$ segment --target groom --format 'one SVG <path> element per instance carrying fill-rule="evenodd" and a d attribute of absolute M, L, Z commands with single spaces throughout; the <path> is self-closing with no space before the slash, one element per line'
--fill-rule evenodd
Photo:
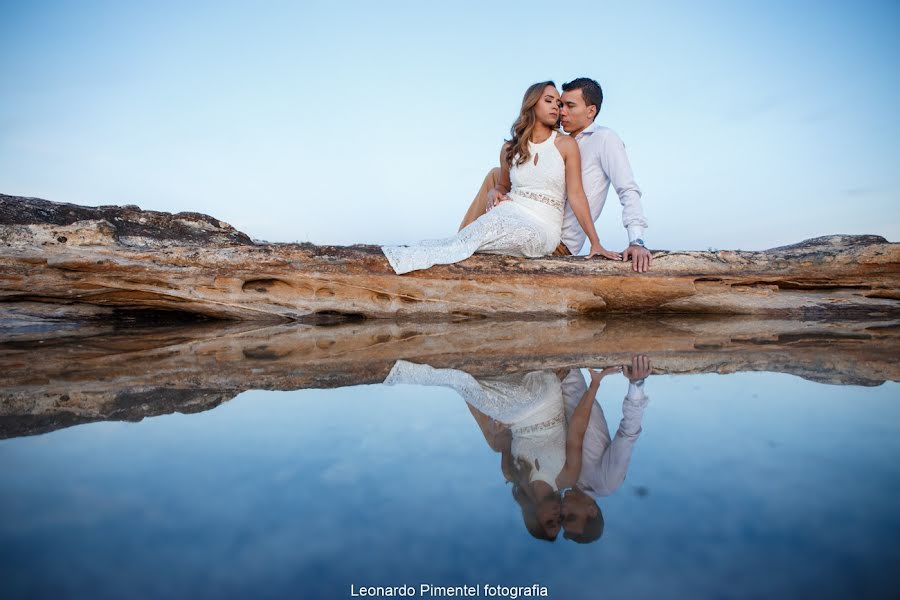
<path fill-rule="evenodd" d="M 640 200 L 641 192 L 634 179 L 623 142 L 614 131 L 594 123 L 603 101 L 602 89 L 596 81 L 588 78 L 578 78 L 563 85 L 561 119 L 562 128 L 578 142 L 581 153 L 583 186 L 588 199 L 593 220 L 597 220 L 604 206 L 610 185 L 615 189 L 623 208 L 622 219 L 629 238 L 629 246 L 623 253 L 623 260 L 632 260 L 634 272 L 646 272 L 650 267 L 652 257 L 643 240 L 643 232 L 647 225 Z M 499 168 L 495 168 L 488 174 L 462 222 L 460 230 L 485 213 L 488 207 L 509 199 L 506 194 L 509 190 L 499 186 Z M 565 211 L 560 245 L 553 254 L 563 256 L 578 254 L 587 238 L 567 202 Z"/>

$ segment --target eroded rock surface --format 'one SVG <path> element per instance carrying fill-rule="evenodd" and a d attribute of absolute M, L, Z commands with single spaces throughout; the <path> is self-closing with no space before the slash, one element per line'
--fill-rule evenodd
<path fill-rule="evenodd" d="M 398 276 L 393 273 L 378 247 L 253 243 L 249 237 L 214 218 L 194 213 L 172 214 L 111 206 L 94 208 L 0 195 L 0 301 L 56 303 L 58 313 L 70 305 L 76 317 L 83 305 L 111 308 L 178 311 L 209 317 L 242 320 L 312 320 L 352 318 L 451 320 L 473 317 L 565 316 L 617 312 L 779 315 L 873 319 L 900 315 L 900 246 L 877 236 L 826 236 L 762 252 L 720 251 L 654 251 L 653 269 L 649 273 L 635 274 L 626 263 L 578 257 L 527 259 L 479 254 L 461 263 Z"/>

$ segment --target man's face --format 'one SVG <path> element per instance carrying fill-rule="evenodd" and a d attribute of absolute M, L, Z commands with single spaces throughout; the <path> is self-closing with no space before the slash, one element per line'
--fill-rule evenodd
<path fill-rule="evenodd" d="M 594 501 L 585 494 L 577 490 L 573 490 L 564 497 L 561 503 L 562 528 L 569 534 L 578 535 L 583 533 L 585 525 L 588 519 L 596 517 L 598 513 L 599 509 Z"/>
<path fill-rule="evenodd" d="M 566 91 L 562 93 L 561 123 L 563 128 L 567 133 L 576 134 L 590 126 L 596 113 L 596 106 L 586 104 L 580 89 Z"/>

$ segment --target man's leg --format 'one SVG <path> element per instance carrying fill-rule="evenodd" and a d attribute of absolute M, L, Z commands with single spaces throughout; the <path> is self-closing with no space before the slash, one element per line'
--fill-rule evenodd
<path fill-rule="evenodd" d="M 499 183 L 500 170 L 497 166 L 489 171 L 484 180 L 481 187 L 472 202 L 459 228 L 461 230 L 473 222 L 487 211 L 487 193 Z"/>
<path fill-rule="evenodd" d="M 551 255 L 554 256 L 572 256 L 572 254 L 568 247 L 561 241 L 557 247 Z"/>

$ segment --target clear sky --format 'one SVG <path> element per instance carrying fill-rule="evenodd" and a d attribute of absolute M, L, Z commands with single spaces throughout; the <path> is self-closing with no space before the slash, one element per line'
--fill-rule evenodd
<path fill-rule="evenodd" d="M 453 3 L 399 2 L 0 2 L 0 192 L 89 205 L 135 203 L 146 209 L 208 212 L 259 239 L 341 244 L 409 242 L 453 233 L 487 170 L 494 165 L 527 85 L 547 78 L 560 84 L 583 74 L 599 80 L 606 94 L 599 120 L 622 136 L 642 191 L 650 247 L 760 249 L 829 233 L 872 233 L 900 241 L 900 2 L 575 2 Z M 627 239 L 613 190 L 597 226 L 604 245 L 621 250 Z"/>

